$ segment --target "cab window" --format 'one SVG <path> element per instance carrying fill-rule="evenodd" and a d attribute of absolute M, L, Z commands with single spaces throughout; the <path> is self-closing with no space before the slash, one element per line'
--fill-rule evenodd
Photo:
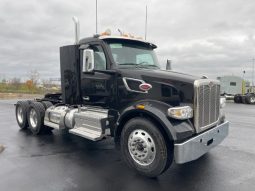
<path fill-rule="evenodd" d="M 103 49 L 100 45 L 92 45 L 90 48 L 94 51 L 94 55 L 95 69 L 98 70 L 106 70 L 106 59 Z"/>
<path fill-rule="evenodd" d="M 111 50 L 112 56 L 115 62 L 120 68 L 123 67 L 136 67 L 153 68 L 157 69 L 160 68 L 155 52 L 153 47 L 145 43 L 134 41 L 129 41 L 117 40 L 113 39 L 115 40 L 108 40 L 107 42 Z"/>

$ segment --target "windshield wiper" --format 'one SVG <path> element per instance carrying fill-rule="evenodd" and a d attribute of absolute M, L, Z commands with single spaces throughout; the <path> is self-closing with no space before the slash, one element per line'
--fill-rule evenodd
<path fill-rule="evenodd" d="M 149 67 L 160 68 L 158 66 L 154 65 L 140 65 L 140 67 L 147 68 L 145 67 Z"/>
<path fill-rule="evenodd" d="M 140 64 L 132 63 L 123 63 L 118 65 L 136 65 L 136 66 Z"/>
<path fill-rule="evenodd" d="M 125 65 L 136 66 L 136 68 L 146 68 L 150 67 L 159 68 L 158 66 L 154 65 L 146 65 L 134 63 L 123 63 L 118 65 L 124 66 Z"/>

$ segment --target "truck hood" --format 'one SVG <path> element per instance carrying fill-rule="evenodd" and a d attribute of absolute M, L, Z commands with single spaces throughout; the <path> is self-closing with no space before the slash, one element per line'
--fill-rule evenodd
<path fill-rule="evenodd" d="M 193 104 L 194 86 L 194 81 L 200 78 L 194 76 L 181 73 L 177 72 L 163 70 L 147 69 L 133 68 L 131 69 L 120 69 L 120 73 L 122 77 L 132 78 L 144 80 L 147 84 L 148 83 L 152 85 L 152 89 L 144 96 L 148 99 L 149 98 L 153 99 L 160 100 L 174 106 L 178 105 L 182 105 L 184 103 L 188 103 Z"/>
<path fill-rule="evenodd" d="M 169 80 L 180 81 L 187 83 L 191 83 L 193 84 L 196 79 L 199 79 L 199 77 L 186 74 L 178 72 L 164 70 L 146 69 L 142 69 L 137 68 L 133 69 L 120 69 L 120 70 L 123 75 L 124 76 L 129 77 L 133 76 L 133 78 L 137 78 L 140 79 L 140 77 L 147 77 L 145 76 L 152 78 L 158 78 L 162 80 L 167 79 Z"/>

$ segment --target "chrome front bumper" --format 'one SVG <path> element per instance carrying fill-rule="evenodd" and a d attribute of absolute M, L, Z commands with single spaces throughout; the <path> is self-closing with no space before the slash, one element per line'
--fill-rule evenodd
<path fill-rule="evenodd" d="M 212 148 L 216 146 L 222 142 L 228 134 L 229 128 L 229 122 L 227 121 L 215 127 L 188 140 L 182 143 L 178 143 L 174 145 L 174 157 L 175 161 L 177 164 L 181 164 L 198 159 L 200 157 L 206 153 Z"/>

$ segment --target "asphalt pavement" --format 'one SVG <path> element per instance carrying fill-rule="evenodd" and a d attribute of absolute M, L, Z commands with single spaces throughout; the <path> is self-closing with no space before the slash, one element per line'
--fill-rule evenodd
<path fill-rule="evenodd" d="M 32 136 L 29 131 L 20 130 L 16 122 L 14 111 L 13 100 L 0 100 L 0 146 L 3 150 L 0 153 L 0 190 L 3 191 L 57 191 L 68 190 L 103 191 L 107 190 L 112 191 L 120 191 L 124 190 L 137 191 L 165 190 L 170 191 L 201 191 L 209 191 L 234 190 L 250 191 L 255 190 L 255 105 L 245 105 L 241 104 L 227 103 L 225 110 L 227 118 L 230 122 L 230 130 L 229 135 L 226 140 L 207 154 L 195 161 L 182 165 L 173 164 L 167 172 L 155 179 L 150 179 L 139 175 L 131 169 L 128 168 L 121 159 L 120 154 L 115 148 L 112 140 L 106 140 L 99 142 L 92 142 L 76 136 L 62 134 L 54 130 L 51 134 L 47 134 L 39 136 Z"/>

